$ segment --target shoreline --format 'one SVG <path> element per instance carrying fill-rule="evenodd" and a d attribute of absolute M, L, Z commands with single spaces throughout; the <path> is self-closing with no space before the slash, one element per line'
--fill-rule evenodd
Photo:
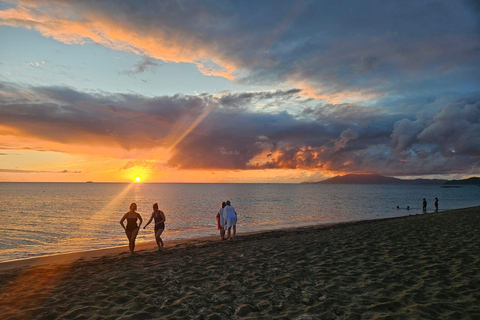
<path fill-rule="evenodd" d="M 0 271 L 18 268 L 44 266 L 54 264 L 64 264 L 74 262 L 78 260 L 83 261 L 129 253 L 128 244 L 127 245 L 85 250 L 72 252 L 60 253 L 23 258 L 8 260 L 0 262 Z M 276 233 L 300 231 L 306 229 L 331 227 L 355 223 L 360 223 L 366 221 L 373 221 L 389 219 L 403 218 L 404 216 L 399 217 L 392 217 L 376 219 L 337 222 L 297 227 L 288 227 L 277 229 L 272 229 L 248 232 L 237 234 L 237 238 L 241 238 L 246 237 L 271 233 Z M 201 243 L 222 242 L 218 235 L 213 236 L 209 236 L 171 240 L 164 240 L 165 246 L 163 251 L 183 245 L 197 244 Z M 138 254 L 154 251 L 157 251 L 157 245 L 155 241 L 144 243 L 137 243 L 135 251 Z"/>
<path fill-rule="evenodd" d="M 194 240 L 171 242 L 167 248 L 159 252 L 153 249 L 139 247 L 139 253 L 131 256 L 126 247 L 117 247 L 107 255 L 69 260 L 78 257 L 69 254 L 52 258 L 56 263 L 37 265 L 31 264 L 0 270 L 0 307 L 3 319 L 70 319 L 74 320 L 115 319 L 300 319 L 304 320 L 323 319 L 405 319 L 409 320 L 426 319 L 480 319 L 480 206 L 434 213 L 304 227 L 237 235 L 236 241 L 221 241 L 216 237 L 198 238 Z"/>
<path fill-rule="evenodd" d="M 8 260 L 0 262 L 0 271 L 12 269 L 71 263 L 80 260 L 84 261 L 106 257 L 110 257 L 122 254 L 129 253 L 128 244 L 127 245 L 85 250 L 72 252 L 60 253 Z M 345 226 L 378 221 L 400 219 L 416 216 L 447 213 L 454 211 L 480 208 L 480 206 L 474 207 L 460 208 L 443 211 L 401 216 L 338 222 L 327 223 L 296 227 L 288 227 L 277 229 L 269 229 L 265 230 L 241 233 L 237 234 L 237 238 L 242 238 L 259 235 L 275 233 L 301 232 L 302 230 L 319 229 Z M 213 236 L 209 236 L 171 240 L 164 240 L 165 246 L 164 251 L 180 246 L 202 243 L 221 242 L 218 235 Z M 155 241 L 144 243 L 137 243 L 135 251 L 138 254 L 157 250 L 157 246 Z"/>

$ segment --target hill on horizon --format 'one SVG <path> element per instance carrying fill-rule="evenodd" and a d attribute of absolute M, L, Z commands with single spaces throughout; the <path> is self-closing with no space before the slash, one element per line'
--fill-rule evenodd
<path fill-rule="evenodd" d="M 448 182 L 448 180 L 440 179 L 402 179 L 391 177 L 384 176 L 377 174 L 349 174 L 341 176 L 336 176 L 322 181 L 312 182 L 304 182 L 302 183 L 319 184 L 436 184 L 440 185 Z"/>
<path fill-rule="evenodd" d="M 450 180 L 445 183 L 445 184 L 450 185 L 480 185 L 480 177 L 471 177 L 471 178 L 459 180 Z"/>

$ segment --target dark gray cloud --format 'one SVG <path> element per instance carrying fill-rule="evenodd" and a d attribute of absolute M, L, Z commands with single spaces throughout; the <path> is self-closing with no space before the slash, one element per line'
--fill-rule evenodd
<path fill-rule="evenodd" d="M 232 75 L 237 83 L 278 86 L 297 89 L 272 91 L 147 97 L 133 94 L 113 94 L 105 92 L 85 92 L 63 87 L 22 87 L 9 83 L 0 83 L 0 125 L 16 128 L 23 134 L 62 143 L 86 143 L 132 149 L 173 146 L 175 153 L 168 163 L 171 167 L 207 169 L 298 168 L 353 172 L 377 172 L 392 175 L 463 173 L 478 172 L 480 152 L 480 129 L 478 89 L 480 85 L 480 8 L 476 1 L 418 0 L 400 4 L 396 1 L 235 1 L 134 1 L 120 0 L 59 2 L 39 0 L 29 12 L 61 20 L 65 27 L 59 32 L 49 19 L 32 19 L 18 15 L 0 22 L 9 25 L 33 28 L 66 43 L 81 43 L 90 40 L 114 49 L 133 52 L 144 58 L 125 74 L 131 75 L 156 69 L 158 60 L 195 63 L 204 74 Z M 207 112 L 207 117 L 178 144 L 171 143 Z M 126 163 L 124 169 L 137 165 L 151 165 L 141 160 Z M 319 101 L 306 100 L 301 93 L 306 93 Z M 84 28 L 68 28 L 68 21 Z M 93 15 L 95 24 L 86 23 Z"/>
<path fill-rule="evenodd" d="M 78 173 L 82 173 L 82 171 L 72 171 L 68 170 L 56 171 L 51 171 L 37 170 L 33 170 L 15 169 L 4 169 L 0 168 L 0 172 L 9 173 L 72 173 L 76 174 Z"/>
<path fill-rule="evenodd" d="M 420 113 L 415 120 L 404 119 L 396 123 L 392 135 L 392 149 L 397 157 L 406 158 L 414 156 L 414 153 L 428 154 L 435 153 L 439 153 L 442 157 L 449 158 L 459 155 L 475 157 L 480 157 L 480 101 L 459 101 L 447 105 L 437 114 L 430 118 L 426 118 L 424 114 Z"/>
<path fill-rule="evenodd" d="M 119 72 L 119 74 L 130 75 L 134 75 L 146 72 L 146 71 L 150 71 L 154 72 L 160 65 L 160 63 L 154 59 L 147 57 L 143 57 L 140 61 L 133 65 L 131 69 L 129 70 L 124 70 Z"/>
<path fill-rule="evenodd" d="M 39 87 L 18 89 L 17 92 L 29 92 L 17 101 L 11 97 L 3 101 L 0 97 L 0 126 L 13 127 L 25 135 L 62 143 L 76 143 L 119 147 L 125 149 L 147 149 L 156 147 L 173 148 L 173 156 L 166 162 L 169 166 L 184 169 L 249 169 L 282 168 L 320 170 L 344 172 L 375 172 L 392 175 L 410 175 L 460 173 L 478 173 L 480 160 L 480 98 L 444 104 L 441 108 L 422 111 L 414 115 L 388 112 L 387 108 L 360 106 L 352 104 L 319 104 L 311 107 L 311 101 L 302 100 L 298 90 L 264 92 L 226 93 L 214 95 L 204 94 L 196 96 L 181 95 L 148 97 L 138 95 L 78 92 L 70 88 L 55 87 L 51 88 Z M 260 109 L 250 109 L 248 105 L 267 105 L 272 101 L 289 105 L 298 112 L 279 111 L 274 113 Z M 172 142 L 209 109 L 210 113 L 177 145 Z M 125 164 L 124 170 L 138 165 L 152 167 L 154 163 L 141 159 Z M 24 101 L 24 96 L 31 96 L 33 101 Z M 45 101 L 39 101 L 40 95 Z"/>
<path fill-rule="evenodd" d="M 248 92 L 236 93 L 224 92 L 219 99 L 219 104 L 225 107 L 238 108 L 252 107 L 257 107 L 260 102 L 264 103 L 268 101 L 267 107 L 272 105 L 281 106 L 284 102 L 291 103 L 294 98 L 299 102 L 305 102 L 309 100 L 299 95 L 302 91 L 299 89 L 291 89 L 289 90 L 278 90 L 271 92 Z"/>
<path fill-rule="evenodd" d="M 52 171 L 47 171 L 31 170 L 13 169 L 4 169 L 0 168 L 0 172 L 9 173 L 41 173 L 50 172 Z"/>
<path fill-rule="evenodd" d="M 10 92 L 18 93 L 17 98 L 10 96 L 4 99 L 0 97 L 0 124 L 9 127 L 19 128 L 25 134 L 62 143 L 88 143 L 104 145 L 113 144 L 126 149 L 160 147 L 168 148 L 171 142 L 167 137 L 177 130 L 184 130 L 212 104 L 238 112 L 235 107 L 250 104 L 252 99 L 261 100 L 266 102 L 273 101 L 279 97 L 286 100 L 289 95 L 293 101 L 297 99 L 298 90 L 248 93 L 239 95 L 227 93 L 220 97 L 209 95 L 194 96 L 178 95 L 149 98 L 131 94 L 86 93 L 77 91 L 71 88 L 57 87 L 32 87 L 28 88 L 16 88 Z M 222 97 L 226 98 L 223 104 Z"/>
<path fill-rule="evenodd" d="M 65 169 L 66 170 L 59 171 L 56 173 L 71 173 L 75 174 L 82 173 L 82 171 L 73 171 Z"/>
<path fill-rule="evenodd" d="M 476 92 L 480 84 L 480 35 L 478 5 L 475 1 L 425 0 L 408 1 L 401 4 L 394 0 L 380 1 L 244 1 L 138 1 L 120 0 L 59 2 L 39 0 L 31 11 L 33 15 L 39 13 L 68 22 L 77 23 L 91 32 L 81 33 L 78 28 L 57 30 L 49 22 L 33 24 L 28 18 L 5 19 L 4 24 L 38 29 L 47 35 L 68 43 L 81 43 L 90 40 L 115 49 L 133 52 L 142 56 L 149 55 L 166 61 L 195 63 L 205 74 L 231 74 L 239 83 L 267 85 L 287 84 L 304 89 L 313 96 L 335 102 L 372 100 L 382 106 L 391 107 L 390 102 L 395 101 L 393 108 L 402 105 L 402 101 L 414 99 L 414 104 L 420 107 L 430 99 L 449 93 L 457 99 Z M 153 60 L 142 60 L 131 72 L 143 72 L 156 66 Z M 96 19 L 93 27 L 82 22 Z"/>
<path fill-rule="evenodd" d="M 55 152 L 62 152 L 62 150 L 57 150 L 50 148 L 40 146 L 30 147 L 23 147 L 7 145 L 1 145 L 0 143 L 0 150 L 26 150 L 33 151 L 48 152 L 46 151 Z M 19 154 L 9 154 L 12 155 L 21 155 Z"/>

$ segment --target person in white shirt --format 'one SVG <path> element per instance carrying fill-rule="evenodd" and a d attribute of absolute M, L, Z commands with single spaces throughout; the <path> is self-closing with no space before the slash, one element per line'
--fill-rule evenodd
<path fill-rule="evenodd" d="M 234 207 L 232 206 L 231 205 L 230 201 L 227 201 L 224 210 L 223 209 L 224 223 L 225 229 L 228 230 L 227 237 L 228 241 L 229 240 L 231 239 L 231 230 L 233 226 L 233 236 L 232 238 L 234 241 L 236 237 L 236 230 L 237 214 Z"/>

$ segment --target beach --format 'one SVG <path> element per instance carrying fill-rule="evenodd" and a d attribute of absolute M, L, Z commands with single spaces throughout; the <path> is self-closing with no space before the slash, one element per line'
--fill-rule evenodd
<path fill-rule="evenodd" d="M 158 253 L 152 243 L 138 248 L 138 254 L 131 256 L 125 247 L 74 255 L 61 255 L 51 258 L 23 260 L 0 264 L 0 307 L 3 319 L 353 319 L 480 319 L 480 207 L 378 220 L 373 220 L 281 230 L 242 235 L 240 224 L 236 241 L 224 241 L 214 238 L 167 242 L 164 250 Z"/>

